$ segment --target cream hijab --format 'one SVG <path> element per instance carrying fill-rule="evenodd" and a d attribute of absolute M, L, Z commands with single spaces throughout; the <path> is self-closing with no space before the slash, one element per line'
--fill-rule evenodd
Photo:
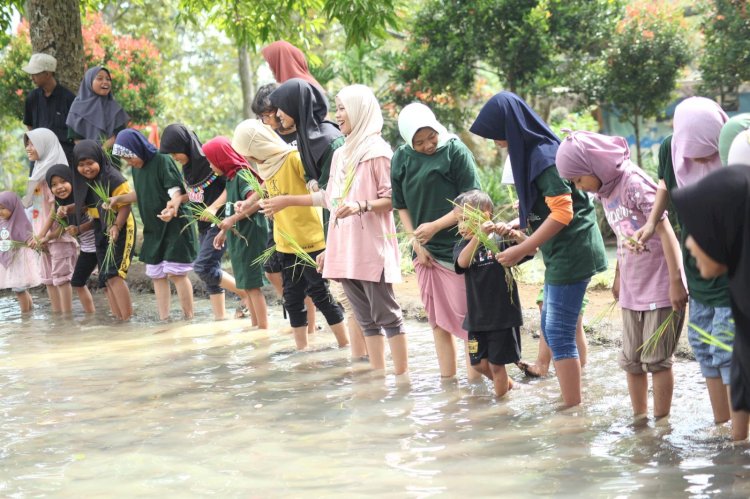
<path fill-rule="evenodd" d="M 332 178 L 337 178 L 335 189 L 341 189 L 343 184 L 338 177 L 344 176 L 352 168 L 356 168 L 361 162 L 380 157 L 384 157 L 390 160 L 393 154 L 391 147 L 381 136 L 383 125 L 383 118 L 377 99 L 371 89 L 364 85 L 352 85 L 343 88 L 336 97 L 341 103 L 346 111 L 352 130 L 346 137 L 344 145 L 334 152 L 331 169 Z"/>
<path fill-rule="evenodd" d="M 26 192 L 22 199 L 23 206 L 28 207 L 32 205 L 34 192 L 39 182 L 45 182 L 47 172 L 53 165 L 60 164 L 68 165 L 68 161 L 55 133 L 48 129 L 44 128 L 39 128 L 26 132 L 25 136 L 33 145 L 39 155 L 39 159 L 35 161 L 32 174 L 28 180 Z"/>
<path fill-rule="evenodd" d="M 284 142 L 274 130 L 257 119 L 249 119 L 240 123 L 235 129 L 232 141 L 232 147 L 243 156 L 258 160 L 258 172 L 263 180 L 270 178 L 280 170 L 290 153 L 296 149 Z"/>
<path fill-rule="evenodd" d="M 750 166 L 750 130 L 746 130 L 739 133 L 733 140 L 729 149 L 727 165 L 739 165 Z"/>
<path fill-rule="evenodd" d="M 398 125 L 400 134 L 408 146 L 413 149 L 413 138 L 419 129 L 427 127 L 431 128 L 438 133 L 438 148 L 440 148 L 453 138 L 457 138 L 454 134 L 450 134 L 444 126 L 438 122 L 433 112 L 426 105 L 419 103 L 413 103 L 404 107 L 400 113 L 398 119 Z"/>

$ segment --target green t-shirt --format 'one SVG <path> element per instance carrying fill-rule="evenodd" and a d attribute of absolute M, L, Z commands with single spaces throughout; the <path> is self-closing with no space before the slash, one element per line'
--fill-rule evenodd
<path fill-rule="evenodd" d="M 235 228 L 247 241 L 243 240 L 231 231 L 227 232 L 227 244 L 235 280 L 239 289 L 255 289 L 263 286 L 263 268 L 261 263 L 252 264 L 266 248 L 268 237 L 268 226 L 265 216 L 257 212 L 251 216 L 244 218 L 236 223 Z M 234 213 L 234 203 L 240 200 L 245 200 L 252 189 L 239 175 L 235 175 L 233 179 L 226 181 L 227 201 L 225 212 L 229 216 Z"/>
<path fill-rule="evenodd" d="M 318 180 L 318 184 L 321 189 L 325 189 L 329 178 L 332 159 L 334 151 L 345 144 L 345 137 L 341 136 L 336 139 L 330 144 L 328 149 L 318 162 L 318 166 L 321 172 L 320 177 Z"/>
<path fill-rule="evenodd" d="M 408 209 L 415 230 L 422 223 L 431 222 L 440 218 L 453 209 L 452 201 L 461 193 L 480 188 L 474 157 L 469 149 L 459 140 L 454 138 L 431 155 L 421 154 L 405 144 L 397 149 L 391 161 L 392 197 L 394 209 Z M 453 248 L 456 242 L 461 239 L 454 227 L 439 231 L 425 246 L 434 258 L 449 263 L 452 269 Z"/>
<path fill-rule="evenodd" d="M 137 202 L 143 225 L 143 242 L 139 257 L 146 264 L 156 264 L 166 261 L 177 263 L 192 263 L 197 256 L 198 245 L 195 226 L 182 230 L 189 222 L 187 209 L 181 205 L 179 215 L 166 223 L 157 217 L 165 207 L 170 198 L 168 190 L 174 187 L 184 188 L 182 175 L 171 157 L 165 154 L 158 153 L 141 168 L 132 168 L 134 186 L 137 194 Z"/>
<path fill-rule="evenodd" d="M 711 279 L 705 279 L 701 277 L 695 260 L 685 247 L 685 242 L 687 235 L 683 225 L 677 215 L 676 219 L 680 227 L 680 245 L 683 257 L 683 263 L 690 297 L 705 305 L 715 307 L 730 307 L 729 279 L 726 275 Z M 661 144 L 659 154 L 658 177 L 663 180 L 668 190 L 670 203 L 669 210 L 673 209 L 671 202 L 671 192 L 677 185 L 672 159 L 671 142 L 673 136 L 669 135 Z"/>
<path fill-rule="evenodd" d="M 540 247 L 545 265 L 545 284 L 560 285 L 582 281 L 606 270 L 608 265 L 603 240 L 597 225 L 595 209 L 592 201 L 587 194 L 575 188 L 571 182 L 560 177 L 556 166 L 552 166 L 539 175 L 533 182 L 537 192 L 537 198 L 528 217 L 528 222 L 533 232 L 537 230 L 547 218 L 551 212 L 545 201 L 545 197 L 552 197 L 570 193 L 573 201 L 573 218 L 567 226 Z"/>

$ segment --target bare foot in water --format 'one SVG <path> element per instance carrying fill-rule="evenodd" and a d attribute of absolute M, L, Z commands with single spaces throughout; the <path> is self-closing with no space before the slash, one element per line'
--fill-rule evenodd
<path fill-rule="evenodd" d="M 520 361 L 515 364 L 526 376 L 534 378 L 543 377 L 547 376 L 548 371 L 542 371 L 539 367 L 532 363 L 532 364 L 522 361 Z"/>

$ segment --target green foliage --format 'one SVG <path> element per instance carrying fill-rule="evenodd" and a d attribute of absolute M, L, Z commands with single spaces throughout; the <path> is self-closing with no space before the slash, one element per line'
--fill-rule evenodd
<path fill-rule="evenodd" d="M 747 0 L 708 0 L 703 2 L 705 16 L 702 26 L 704 37 L 704 49 L 700 62 L 700 66 L 703 80 L 702 91 L 707 94 L 718 94 L 723 106 L 728 96 L 737 99 L 736 91 L 742 82 L 750 80 L 750 5 Z"/>
<path fill-rule="evenodd" d="M 23 10 L 25 4 L 25 0 L 4 0 L 0 5 L 0 49 L 4 48 L 11 41 L 12 37 L 11 35 L 13 27 L 13 17 L 15 12 L 19 12 Z"/>
<path fill-rule="evenodd" d="M 2 53 L 2 63 L 0 67 L 0 115 L 18 120 L 19 122 L 23 119 L 25 98 L 28 92 L 35 87 L 29 75 L 20 69 L 27 64 L 32 52 L 28 36 L 28 26 L 20 25 L 17 30 L 16 36 L 12 37 L 9 44 L 5 47 Z"/>

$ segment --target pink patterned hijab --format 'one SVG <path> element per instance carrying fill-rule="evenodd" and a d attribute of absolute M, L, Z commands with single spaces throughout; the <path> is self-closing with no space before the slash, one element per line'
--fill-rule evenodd
<path fill-rule="evenodd" d="M 702 97 L 691 97 L 681 102 L 675 109 L 674 120 L 674 131 L 672 139 L 672 158 L 675 176 L 678 187 L 682 187 L 693 184 L 712 171 L 722 166 L 719 154 L 719 137 L 723 126 L 728 120 L 728 116 L 715 101 Z"/>

